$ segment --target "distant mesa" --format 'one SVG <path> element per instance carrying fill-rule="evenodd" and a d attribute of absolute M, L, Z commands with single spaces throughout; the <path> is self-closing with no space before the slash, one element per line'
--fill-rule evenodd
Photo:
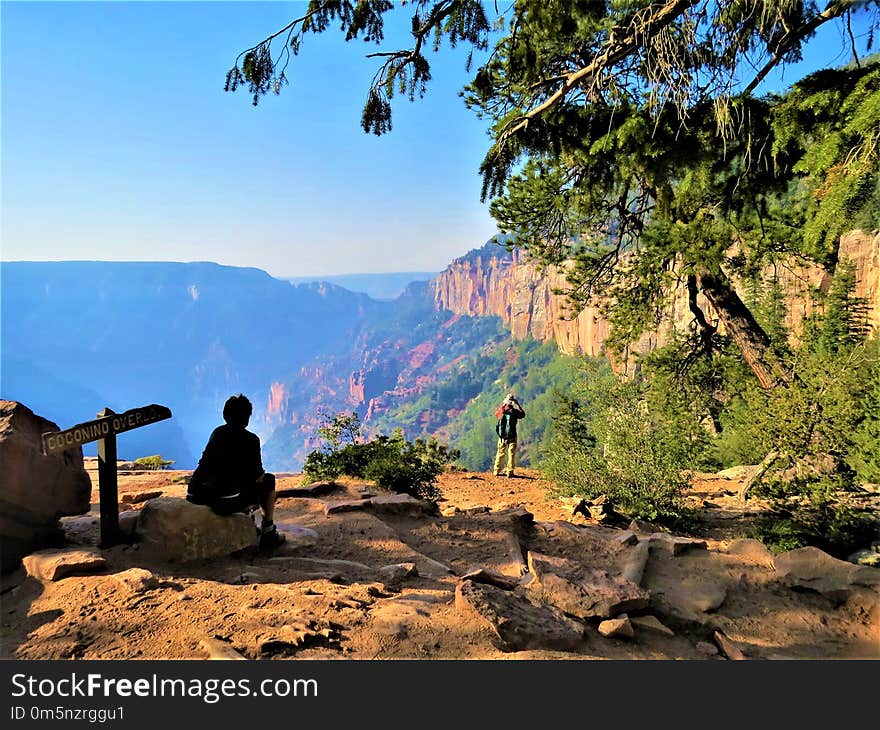
<path fill-rule="evenodd" d="M 393 300 L 399 297 L 411 283 L 427 281 L 437 276 L 441 272 L 389 272 L 385 273 L 348 274 L 306 277 L 289 277 L 285 279 L 294 284 L 301 284 L 325 282 L 339 286 L 353 292 L 365 294 L 373 299 L 383 301 Z"/>

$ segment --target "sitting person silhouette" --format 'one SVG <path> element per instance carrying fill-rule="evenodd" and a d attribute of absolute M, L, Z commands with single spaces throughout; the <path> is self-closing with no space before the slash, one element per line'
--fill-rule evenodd
<path fill-rule="evenodd" d="M 188 487 L 187 500 L 196 504 L 208 505 L 216 514 L 227 515 L 237 512 L 247 512 L 259 505 L 262 512 L 262 521 L 259 530 L 261 548 L 276 548 L 285 541 L 284 535 L 278 532 L 274 523 L 275 496 L 275 475 L 264 471 L 261 458 L 261 444 L 258 436 L 246 429 L 253 410 L 251 402 L 243 394 L 229 397 L 224 406 L 223 417 L 226 423 L 213 430 Z"/>

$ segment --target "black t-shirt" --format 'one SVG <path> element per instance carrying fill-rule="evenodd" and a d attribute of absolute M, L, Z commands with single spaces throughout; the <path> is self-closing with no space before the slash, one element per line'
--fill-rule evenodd
<path fill-rule="evenodd" d="M 252 485 L 264 472 L 261 460 L 261 448 L 259 436 L 243 428 L 225 424 L 216 428 L 211 435 L 190 482 L 189 494 L 196 497 L 213 497 L 234 493 Z"/>

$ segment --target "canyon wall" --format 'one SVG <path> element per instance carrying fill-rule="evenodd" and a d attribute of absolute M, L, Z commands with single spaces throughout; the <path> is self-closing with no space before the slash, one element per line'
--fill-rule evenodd
<path fill-rule="evenodd" d="M 566 288 L 565 273 L 553 266 L 542 272 L 520 249 L 509 253 L 500 247 L 485 248 L 456 260 L 432 283 L 435 305 L 441 311 L 478 316 L 496 315 L 502 318 L 514 338 L 520 339 L 530 336 L 541 341 L 555 340 L 561 351 L 567 354 L 601 355 L 609 333 L 609 324 L 597 307 L 588 307 L 575 316 L 569 310 L 564 296 L 553 292 Z M 854 262 L 857 283 L 856 295 L 866 300 L 868 323 L 874 332 L 880 331 L 880 232 L 868 233 L 854 231 L 842 237 L 839 257 Z M 827 291 L 831 276 L 819 267 L 794 265 L 767 272 L 768 278 L 775 274 L 787 294 L 787 325 L 796 332 L 814 306 L 810 291 L 819 288 Z M 633 348 L 633 353 L 643 353 L 667 343 L 671 328 L 681 330 L 689 326 L 692 316 L 688 310 L 686 290 L 677 292 L 663 329 L 645 335 Z M 713 316 L 712 307 L 703 299 L 701 305 L 709 318 Z"/>

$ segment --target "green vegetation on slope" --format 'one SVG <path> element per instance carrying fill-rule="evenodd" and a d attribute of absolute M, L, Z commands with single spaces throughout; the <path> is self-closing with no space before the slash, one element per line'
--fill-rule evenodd
<path fill-rule="evenodd" d="M 552 418 L 558 393 L 567 391 L 579 377 L 578 358 L 561 355 L 554 343 L 541 343 L 532 339 L 514 342 L 505 336 L 496 336 L 481 347 L 455 362 L 445 375 L 416 398 L 399 404 L 369 423 L 371 432 L 389 433 L 395 428 L 402 428 L 408 437 L 437 435 L 461 452 L 460 463 L 468 469 L 483 470 L 490 468 L 497 444 L 495 410 L 508 391 L 514 390 L 528 415 L 519 425 L 518 463 L 535 465 L 548 435 L 552 432 Z"/>

